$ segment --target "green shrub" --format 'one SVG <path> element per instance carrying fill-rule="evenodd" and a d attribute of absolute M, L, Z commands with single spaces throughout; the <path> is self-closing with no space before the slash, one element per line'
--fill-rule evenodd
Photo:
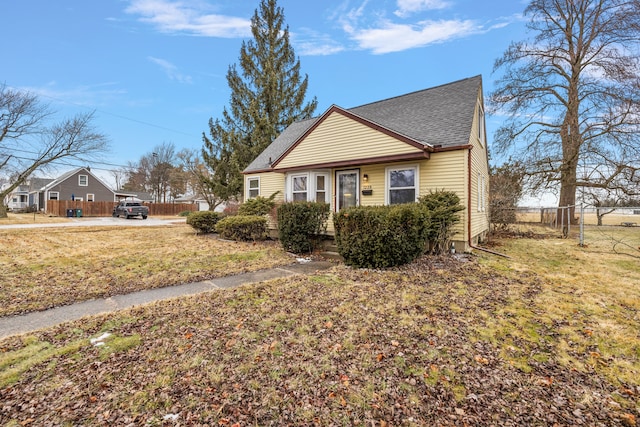
<path fill-rule="evenodd" d="M 250 215 L 238 215 L 226 217 L 217 223 L 216 230 L 222 238 L 238 241 L 248 241 L 265 240 L 267 237 L 267 220 L 264 216 Z"/>
<path fill-rule="evenodd" d="M 279 236 L 280 241 L 284 249 L 291 252 L 300 254 L 312 252 L 316 247 L 321 235 L 326 231 L 327 221 L 329 214 L 329 205 L 325 203 L 309 202 L 290 202 L 281 204 L 277 210 L 277 217 Z"/>
<path fill-rule="evenodd" d="M 205 234 L 214 232 L 217 224 L 220 218 L 219 214 L 217 212 L 209 211 L 199 211 L 197 212 L 192 212 L 187 218 L 186 223 L 191 226 L 195 229 L 197 233 L 203 233 Z"/>
<path fill-rule="evenodd" d="M 339 252 L 344 259 L 346 264 L 357 267 L 376 268 L 385 268 L 409 263 L 424 253 L 431 222 L 428 210 L 422 205 L 414 203 L 389 206 L 361 207 L 351 208 L 341 211 L 334 216 L 335 237 Z"/>
<path fill-rule="evenodd" d="M 186 210 L 188 211 L 183 211 L 178 214 L 178 216 L 185 217 L 187 217 L 192 214 L 193 211 L 190 211 Z"/>
<path fill-rule="evenodd" d="M 275 206 L 275 196 L 280 192 L 275 192 L 268 198 L 260 196 L 250 199 L 241 204 L 238 209 L 238 215 L 265 215 L 270 214 L 272 210 Z"/>
<path fill-rule="evenodd" d="M 439 190 L 418 198 L 418 203 L 426 207 L 429 212 L 431 219 L 431 226 L 427 238 L 431 244 L 431 252 L 437 254 L 445 253 L 451 246 L 451 239 L 453 232 L 453 226 L 460 221 L 460 217 L 458 213 L 465 208 L 461 205 L 459 196 L 455 192 L 449 191 Z"/>

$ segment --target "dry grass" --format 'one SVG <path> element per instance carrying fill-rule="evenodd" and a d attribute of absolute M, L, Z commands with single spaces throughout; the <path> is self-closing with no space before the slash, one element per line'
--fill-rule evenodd
<path fill-rule="evenodd" d="M 499 240 L 492 249 L 511 255 L 510 260 L 485 254 L 466 260 L 427 257 L 402 268 L 385 271 L 360 270 L 339 266 L 325 272 L 277 280 L 160 303 L 68 324 L 35 334 L 0 341 L 0 423 L 71 425 L 443 425 L 551 425 L 636 426 L 640 411 L 640 264 L 630 248 L 628 254 L 613 254 L 612 245 L 627 235 L 615 235 L 582 249 L 575 240 L 528 238 Z M 102 335 L 103 346 L 88 341 Z"/>
<path fill-rule="evenodd" d="M 126 293 L 134 291 L 196 281 L 288 264 L 292 260 L 274 243 L 244 243 L 224 242 L 208 236 L 196 236 L 188 225 L 182 225 L 155 227 L 94 227 L 0 230 L 0 316 L 44 309 L 77 301 Z"/>
<path fill-rule="evenodd" d="M 0 225 L 25 224 L 34 224 L 32 223 L 41 224 L 61 222 L 68 222 L 68 219 L 66 218 L 51 216 L 39 213 L 15 213 L 9 212 L 7 218 L 0 218 Z"/>
<path fill-rule="evenodd" d="M 494 317 L 485 337 L 491 336 L 496 340 L 506 341 L 519 350 L 511 352 L 513 364 L 530 357 L 528 351 L 542 339 L 552 348 L 544 352 L 551 354 L 566 367 L 586 372 L 593 369 L 603 373 L 615 384 L 638 384 L 640 376 L 640 250 L 640 229 L 624 227 L 586 227 L 585 232 L 585 245 L 580 247 L 575 233 L 568 239 L 555 238 L 539 239 L 512 239 L 500 241 L 496 249 L 512 257 L 510 260 L 484 257 L 487 265 L 516 277 L 534 275 L 544 280 L 534 299 L 521 300 L 513 299 L 512 303 Z M 549 235 L 557 231 L 535 227 L 531 229 Z"/>

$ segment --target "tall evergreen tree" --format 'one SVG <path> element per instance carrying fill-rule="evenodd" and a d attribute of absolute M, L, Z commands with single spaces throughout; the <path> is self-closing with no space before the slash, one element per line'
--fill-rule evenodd
<path fill-rule="evenodd" d="M 229 67 L 227 79 L 231 92 L 230 107 L 223 110 L 222 119 L 209 119 L 209 136 L 203 133 L 203 159 L 213 172 L 208 184 L 217 197 L 226 201 L 242 194 L 242 171 L 252 161 L 291 123 L 311 117 L 317 105 L 316 98 L 305 104 L 305 98 L 308 85 L 308 76 L 301 77 L 300 64 L 289 41 L 289 30 L 285 23 L 283 9 L 277 6 L 277 0 L 262 0 L 251 21 L 252 40 L 241 43 L 239 71 L 235 64 Z"/>

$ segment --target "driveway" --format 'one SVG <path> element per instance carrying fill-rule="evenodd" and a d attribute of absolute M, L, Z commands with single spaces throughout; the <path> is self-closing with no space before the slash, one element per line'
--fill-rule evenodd
<path fill-rule="evenodd" d="M 166 218 L 159 218 L 149 217 L 145 220 L 138 218 L 127 219 L 111 217 L 88 217 L 86 218 L 68 218 L 68 220 L 63 222 L 47 223 L 37 223 L 15 224 L 3 225 L 0 220 L 0 229 L 14 229 L 37 228 L 81 227 L 84 226 L 121 226 L 134 227 L 138 226 L 142 227 L 147 226 L 161 226 L 185 223 L 186 217 Z"/>

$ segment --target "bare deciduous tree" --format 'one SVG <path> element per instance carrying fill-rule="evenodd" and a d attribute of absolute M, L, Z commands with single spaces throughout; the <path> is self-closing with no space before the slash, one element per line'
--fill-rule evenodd
<path fill-rule="evenodd" d="M 508 119 L 496 133 L 497 152 L 508 153 L 511 149 L 528 169 L 527 173 L 538 187 L 559 187 L 559 206 L 575 206 L 578 187 L 610 189 L 615 186 L 623 190 L 629 181 L 637 181 L 640 173 L 640 64 L 637 47 L 640 40 L 640 2 L 636 0 L 533 0 L 524 12 L 531 19 L 527 27 L 534 35 L 532 40 L 513 43 L 495 64 L 494 71 L 504 71 L 489 99 L 492 113 L 508 113 Z M 581 180 L 577 173 L 578 164 L 587 164 L 594 172 L 589 180 Z M 571 218 L 576 218 L 572 209 Z"/>
<path fill-rule="evenodd" d="M 209 210 L 213 210 L 218 206 L 223 203 L 223 200 L 215 195 L 212 191 L 212 187 L 210 184 L 211 174 L 196 150 L 183 149 L 177 155 L 180 160 L 183 169 L 187 177 L 188 184 L 192 193 L 197 196 L 203 198 L 209 206 Z"/>
<path fill-rule="evenodd" d="M 17 187 L 36 171 L 45 168 L 55 162 L 64 159 L 74 159 L 84 162 L 91 160 L 96 155 L 105 151 L 108 146 L 106 137 L 95 130 L 92 124 L 93 113 L 80 114 L 51 125 L 48 121 L 55 113 L 35 95 L 28 92 L 12 89 L 2 84 L 0 88 L 0 172 L 9 183 L 0 192 L 0 219 L 7 216 L 4 200 Z"/>

